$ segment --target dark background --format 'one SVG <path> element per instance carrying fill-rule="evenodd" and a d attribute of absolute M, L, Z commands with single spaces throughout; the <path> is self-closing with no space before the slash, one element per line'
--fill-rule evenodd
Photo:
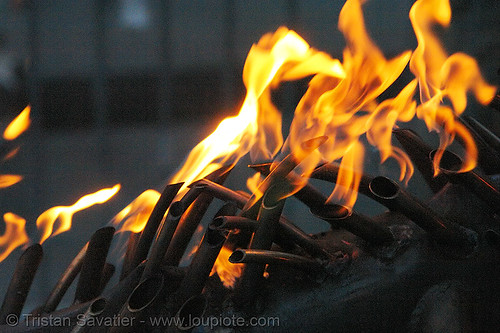
<path fill-rule="evenodd" d="M 48 240 L 44 245 L 45 255 L 27 303 L 28 310 L 41 303 L 54 283 L 71 259 L 97 228 L 106 224 L 115 214 L 147 188 L 159 188 L 176 169 L 193 146 L 212 131 L 221 119 L 235 113 L 244 95 L 241 74 L 245 58 L 252 44 L 264 34 L 284 25 L 297 31 L 312 46 L 341 59 L 344 40 L 337 28 L 338 15 L 344 1 L 248 1 L 244 0 L 232 1 L 49 0 L 43 1 L 0 0 L 0 70 L 0 127 L 1 131 L 30 101 L 32 108 L 33 126 L 21 139 L 22 149 L 15 159 L 2 165 L 0 172 L 22 174 L 25 178 L 22 183 L 0 191 L 0 214 L 10 211 L 27 218 L 28 232 L 36 239 L 35 220 L 40 213 L 55 205 L 71 205 L 82 195 L 119 183 L 123 184 L 120 194 L 105 204 L 74 215 L 74 230 Z M 464 51 L 476 58 L 488 82 L 497 84 L 500 54 L 499 4 L 497 0 L 452 1 L 453 17 L 449 30 L 440 31 L 449 53 Z M 408 17 L 412 0 L 370 0 L 364 7 L 368 30 L 388 58 L 417 46 Z M 285 131 L 296 103 L 307 82 L 287 84 L 275 94 L 275 100 L 285 116 Z M 500 133 L 499 112 L 472 104 L 466 112 L 480 120 L 496 133 Z M 0 266 L 0 296 L 4 293 L 14 265 L 22 250 L 17 248 Z M 417 174 L 410 184 L 414 192 L 424 197 L 428 195 Z M 378 208 L 360 200 L 356 208 L 368 214 L 378 212 Z M 299 221 L 308 233 L 320 230 L 326 225 Z M 426 131 L 419 122 L 410 124 L 425 137 Z M 231 182 L 237 183 L 238 174 Z"/>

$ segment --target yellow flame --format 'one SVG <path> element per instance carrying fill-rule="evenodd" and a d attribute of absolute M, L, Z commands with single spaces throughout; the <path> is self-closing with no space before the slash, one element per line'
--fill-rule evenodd
<path fill-rule="evenodd" d="M 101 204 L 107 201 L 117 193 L 120 189 L 120 183 L 110 188 L 102 189 L 94 193 L 83 196 L 71 206 L 59 206 L 53 207 L 42 213 L 38 218 L 36 222 L 37 227 L 41 234 L 40 244 L 42 243 L 51 236 L 55 236 L 70 229 L 72 222 L 72 216 L 77 212 L 85 209 L 97 204 Z M 54 230 L 54 225 L 58 219 L 59 223 L 55 231 Z"/>
<path fill-rule="evenodd" d="M 25 228 L 26 221 L 21 217 L 13 213 L 9 212 L 3 215 L 4 220 L 6 224 L 5 230 L 4 234 L 0 236 L 0 262 L 4 260 L 14 249 L 20 246 L 28 243 L 29 239 L 26 233 Z"/>
<path fill-rule="evenodd" d="M 3 134 L 3 138 L 6 140 L 13 140 L 17 138 L 21 134 L 29 128 L 31 121 L 29 117 L 31 108 L 29 104 L 12 122 L 8 125 Z"/>
<path fill-rule="evenodd" d="M 150 189 L 145 191 L 141 194 L 115 216 L 110 223 L 116 227 L 121 224 L 117 232 L 130 231 L 136 233 L 141 232 L 144 228 L 149 217 L 156 203 L 159 199 L 161 193 Z"/>
<path fill-rule="evenodd" d="M 244 264 L 231 264 L 228 260 L 233 251 L 223 246 L 220 252 L 213 267 L 210 275 L 217 273 L 221 281 L 226 288 L 233 288 L 235 284 L 236 280 L 241 274 L 243 270 Z"/>
<path fill-rule="evenodd" d="M 23 177 L 19 175 L 14 175 L 9 174 L 5 175 L 0 175 L 0 188 L 5 188 L 13 185 L 19 182 L 23 179 Z"/>
<path fill-rule="evenodd" d="M 420 103 L 416 111 L 419 118 L 424 120 L 429 130 L 438 132 L 440 139 L 440 148 L 434 158 L 434 164 L 435 176 L 439 173 L 439 165 L 443 152 L 453 141 L 456 135 L 460 136 L 465 149 L 464 163 L 459 171 L 467 171 L 472 169 L 476 166 L 477 154 L 477 148 L 469 131 L 455 119 L 465 110 L 467 102 L 466 92 L 472 91 L 479 102 L 487 105 L 495 96 L 496 88 L 487 84 L 482 78 L 476 61 L 471 57 L 462 53 L 458 53 L 448 56 L 432 29 L 433 25 L 437 23 L 445 27 L 449 25 L 451 17 L 451 8 L 448 0 L 421 0 L 415 2 L 410 11 L 410 19 L 417 37 L 418 45 L 410 61 L 410 68 L 419 81 L 420 95 Z M 442 105 L 445 99 L 451 100 L 451 106 Z"/>

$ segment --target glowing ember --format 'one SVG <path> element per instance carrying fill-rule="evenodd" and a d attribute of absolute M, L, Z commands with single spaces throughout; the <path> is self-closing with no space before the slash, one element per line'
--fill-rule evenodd
<path fill-rule="evenodd" d="M 26 221 L 21 217 L 15 214 L 9 212 L 5 213 L 3 217 L 6 224 L 5 230 L 4 234 L 0 236 L 0 262 L 4 260 L 14 249 L 22 245 L 27 244 L 29 240 L 27 235 L 25 231 L 25 225 Z"/>
<path fill-rule="evenodd" d="M 111 223 L 113 226 L 117 227 L 117 232 L 121 232 L 130 231 L 136 233 L 141 232 L 144 228 L 149 217 L 154 207 L 160 196 L 158 192 L 150 189 L 145 191 L 135 199 L 114 217 Z"/>
<path fill-rule="evenodd" d="M 25 131 L 27 130 L 31 122 L 29 117 L 31 108 L 29 104 L 8 126 L 5 130 L 2 137 L 6 140 L 14 140 Z"/>
<path fill-rule="evenodd" d="M 42 234 L 39 243 L 43 243 L 49 236 L 55 236 L 70 229 L 72 222 L 72 216 L 77 212 L 97 204 L 101 204 L 107 201 L 117 193 L 120 189 L 120 185 L 118 184 L 110 188 L 105 188 L 94 193 L 83 196 L 74 204 L 70 206 L 59 206 L 53 207 L 42 213 L 38 218 L 36 222 L 37 227 Z M 54 226 L 57 220 L 59 223 L 54 232 Z"/>
<path fill-rule="evenodd" d="M 19 175 L 0 175 L 0 188 L 5 188 L 13 185 L 19 182 L 23 179 L 23 177 Z"/>

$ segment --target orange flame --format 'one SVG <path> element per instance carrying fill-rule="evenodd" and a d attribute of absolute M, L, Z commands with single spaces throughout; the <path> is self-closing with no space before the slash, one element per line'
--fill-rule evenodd
<path fill-rule="evenodd" d="M 9 175 L 0 175 L 0 188 L 5 188 L 13 185 L 19 182 L 23 179 L 23 177 L 19 175 L 13 175 L 7 174 Z"/>
<path fill-rule="evenodd" d="M 437 23 L 445 27 L 449 25 L 451 18 L 451 12 L 449 0 L 419 0 L 413 5 L 410 11 L 410 19 L 416 35 L 418 43 L 410 62 L 410 69 L 419 80 L 420 96 L 421 103 L 417 108 L 417 116 L 425 121 L 428 129 L 439 133 L 440 141 L 440 148 L 434 158 L 435 176 L 439 173 L 439 165 L 443 152 L 453 141 L 456 135 L 461 136 L 465 151 L 464 163 L 459 171 L 465 172 L 476 167 L 477 149 L 472 137 L 466 128 L 460 123 L 454 120 L 465 110 L 467 102 L 466 93 L 471 90 L 479 102 L 486 105 L 495 97 L 496 88 L 487 84 L 482 78 L 476 61 L 468 55 L 461 53 L 456 53 L 448 57 L 442 46 L 432 30 L 433 25 Z M 451 100 L 451 106 L 442 105 L 445 99 Z"/>
<path fill-rule="evenodd" d="M 156 203 L 159 199 L 160 195 L 157 191 L 149 189 L 145 191 L 135 199 L 115 216 L 110 223 L 116 227 L 121 224 L 117 232 L 121 232 L 130 231 L 136 233 L 141 232 L 144 228 L 149 217 Z"/>
<path fill-rule="evenodd" d="M 29 117 L 31 108 L 29 104 L 12 122 L 8 125 L 3 134 L 3 138 L 6 140 L 14 140 L 25 131 L 29 128 L 31 121 Z"/>
<path fill-rule="evenodd" d="M 223 246 L 212 269 L 210 275 L 217 273 L 221 281 L 226 288 L 233 288 L 235 284 L 236 280 L 241 274 L 243 270 L 244 264 L 233 264 L 229 262 L 229 258 L 233 251 Z"/>
<path fill-rule="evenodd" d="M 110 188 L 102 189 L 94 193 L 83 196 L 71 206 L 59 206 L 53 207 L 42 213 L 37 219 L 36 223 L 38 230 L 42 233 L 41 238 L 39 243 L 42 244 L 45 240 L 51 236 L 55 236 L 70 229 L 72 222 L 72 216 L 77 212 L 85 209 L 97 204 L 101 204 L 107 201 L 117 193 L 120 189 L 120 183 Z M 55 231 L 54 230 L 54 225 L 57 220 L 60 222 Z"/>
<path fill-rule="evenodd" d="M 425 121 L 429 129 L 439 131 L 442 150 L 450 145 L 456 135 L 462 137 L 467 155 L 462 171 L 473 169 L 477 153 L 474 142 L 466 129 L 454 119 L 465 110 L 467 91 L 473 91 L 479 102 L 486 104 L 494 97 L 496 89 L 485 83 L 481 76 L 476 61 L 461 52 L 448 57 L 430 28 L 435 22 L 448 26 L 451 16 L 448 0 L 418 0 L 410 10 L 410 17 L 419 44 L 414 52 L 408 51 L 388 60 L 370 38 L 365 27 L 361 5 L 363 0 L 347 0 L 339 15 L 339 28 L 346 40 L 342 64 L 323 53 L 314 50 L 294 32 L 282 27 L 273 34 L 266 34 L 250 50 L 243 71 L 243 80 L 248 92 L 238 116 L 225 119 L 213 133 L 193 149 L 182 169 L 175 176 L 171 182 L 183 181 L 188 184 L 214 170 L 223 164 L 236 163 L 239 158 L 249 152 L 252 159 L 273 159 L 279 150 L 296 152 L 305 140 L 325 135 L 330 139 L 298 166 L 306 177 L 319 162 L 340 160 L 341 167 L 336 186 L 329 199 L 351 207 L 355 204 L 364 160 L 364 146 L 360 138 L 365 135 L 368 142 L 379 150 L 381 162 L 393 157 L 400 166 L 399 180 L 407 182 L 413 174 L 413 166 L 406 153 L 391 143 L 392 133 L 398 122 L 408 122 L 416 115 Z M 314 74 L 306 93 L 297 106 L 288 137 L 284 145 L 281 130 L 281 114 L 270 100 L 270 91 L 286 80 L 293 80 Z M 416 78 L 407 84 L 396 97 L 380 101 L 376 99 L 396 81 L 408 64 Z M 214 267 L 226 285 L 231 285 L 240 271 L 227 263 L 228 249 L 224 248 Z M 257 175 L 248 182 L 250 189 L 256 189 L 261 178 Z M 420 89 L 420 105 L 413 99 L 418 85 Z M 444 97 L 451 101 L 451 106 L 442 105 Z M 441 155 L 437 153 L 434 161 L 437 165 Z"/>
<path fill-rule="evenodd" d="M 26 221 L 21 217 L 13 213 L 9 212 L 3 215 L 4 220 L 6 224 L 4 235 L 0 236 L 0 262 L 4 260 L 14 249 L 20 246 L 28 243 L 29 239 L 25 231 L 25 227 Z"/>

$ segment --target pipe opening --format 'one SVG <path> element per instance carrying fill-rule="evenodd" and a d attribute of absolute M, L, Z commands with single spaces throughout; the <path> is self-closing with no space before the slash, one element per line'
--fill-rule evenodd
<path fill-rule="evenodd" d="M 241 259 L 242 261 L 245 255 L 246 254 L 242 251 L 240 250 L 236 250 L 229 256 L 228 261 L 231 263 L 241 263 Z"/>
<path fill-rule="evenodd" d="M 372 193 L 379 197 L 386 199 L 392 199 L 396 197 L 399 191 L 398 185 L 393 181 L 388 178 L 382 176 L 378 176 L 373 179 L 369 184 L 369 188 Z"/>
<path fill-rule="evenodd" d="M 218 229 L 223 225 L 225 221 L 225 217 L 218 217 L 214 219 L 213 219 L 209 226 L 210 229 Z"/>
<path fill-rule="evenodd" d="M 445 150 L 440 161 L 439 166 L 440 169 L 445 172 L 450 172 L 454 173 L 459 171 L 461 168 L 462 164 L 462 160 L 459 156 L 454 153 L 450 151 Z M 429 155 L 430 159 L 433 160 L 437 152 L 437 150 L 433 150 Z"/>
<path fill-rule="evenodd" d="M 136 287 L 130 296 L 128 302 L 128 307 L 129 311 L 134 312 L 140 311 L 148 306 L 155 300 L 157 296 L 160 292 L 163 286 L 163 276 L 159 275 L 145 280 Z"/>
<path fill-rule="evenodd" d="M 184 206 L 182 202 L 181 201 L 177 201 L 172 203 L 169 209 L 170 214 L 174 217 L 178 217 L 182 215 L 184 211 Z"/>
<path fill-rule="evenodd" d="M 293 190 L 293 186 L 286 182 L 277 182 L 270 187 L 264 194 L 262 202 L 262 206 L 267 209 L 271 209 L 277 207 L 280 200 L 282 200 L 288 196 Z"/>
<path fill-rule="evenodd" d="M 348 207 L 338 204 L 327 204 L 312 208 L 310 210 L 312 214 L 320 218 L 325 219 L 337 220 L 344 219 L 350 216 L 352 212 Z"/>
<path fill-rule="evenodd" d="M 209 228 L 204 236 L 208 238 L 207 239 L 208 245 L 215 247 L 221 245 L 226 239 L 223 234 L 219 231 L 214 229 L 211 229 Z"/>
<path fill-rule="evenodd" d="M 192 297 L 187 300 L 180 308 L 175 316 L 179 319 L 177 327 L 182 330 L 187 330 L 193 328 L 192 321 L 190 318 L 201 318 L 206 310 L 207 302 L 204 296 L 200 294 Z"/>
<path fill-rule="evenodd" d="M 107 303 L 106 299 L 101 297 L 92 302 L 92 303 L 89 308 L 89 311 L 91 315 L 97 315 L 103 312 L 104 309 Z"/>

